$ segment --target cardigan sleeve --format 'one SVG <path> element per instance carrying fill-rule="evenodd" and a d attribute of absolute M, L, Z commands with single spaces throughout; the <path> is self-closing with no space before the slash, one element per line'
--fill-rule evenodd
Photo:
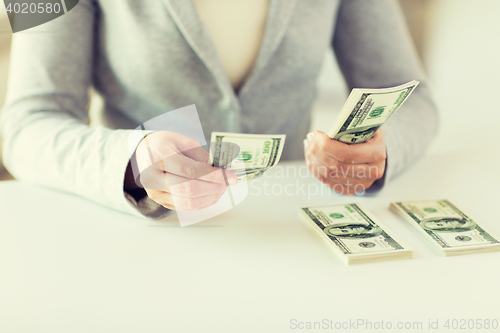
<path fill-rule="evenodd" d="M 141 208 L 146 206 L 137 203 L 124 192 L 124 176 L 130 157 L 130 146 L 134 150 L 143 137 L 138 131 L 126 130 L 115 130 L 103 127 L 89 127 L 88 122 L 88 88 L 92 85 L 94 32 L 98 6 L 91 0 L 81 0 L 75 8 L 59 18 L 25 32 L 15 34 L 13 41 L 10 74 L 6 104 L 1 114 L 0 128 L 4 141 L 3 157 L 5 166 L 15 178 L 73 193 L 118 210 L 142 216 Z M 145 215 L 157 216 L 160 207 L 148 205 Z"/>
<path fill-rule="evenodd" d="M 412 164 L 428 147 L 438 128 L 438 113 L 429 89 L 428 83 L 407 29 L 400 9 L 394 0 L 379 0 L 375 1 L 357 0 L 343 0 L 339 8 L 336 26 L 332 43 L 336 57 L 349 88 L 383 88 L 398 85 L 414 79 L 421 82 L 410 97 L 403 105 L 386 123 L 382 128 L 385 137 L 387 150 L 387 166 L 384 178 L 375 185 L 376 188 L 397 175 Z"/>

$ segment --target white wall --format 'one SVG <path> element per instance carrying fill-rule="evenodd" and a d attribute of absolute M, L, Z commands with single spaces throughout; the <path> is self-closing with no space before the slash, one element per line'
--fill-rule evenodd
<path fill-rule="evenodd" d="M 431 34 L 427 42 L 426 61 L 430 78 L 434 88 L 435 96 L 440 108 L 442 122 L 441 131 L 432 150 L 481 149 L 485 142 L 497 142 L 500 120 L 500 0 L 438 0 L 432 2 L 432 16 L 429 21 Z M 497 147 L 496 154 L 500 152 Z"/>
<path fill-rule="evenodd" d="M 440 131 L 431 148 L 433 152 L 447 152 L 466 149 L 481 149 L 485 142 L 489 143 L 498 141 L 500 121 L 500 0 L 433 0 L 424 3 L 428 17 L 422 17 L 421 22 L 425 25 L 424 52 L 424 61 L 441 115 L 441 124 Z M 330 55 L 326 61 L 322 75 L 319 81 L 320 95 L 315 107 L 311 129 L 327 130 L 333 121 L 332 110 L 340 110 L 345 98 L 345 87 Z M 412 19 L 413 24 L 418 24 L 418 20 Z M 500 149 L 496 149 L 498 155 Z"/>

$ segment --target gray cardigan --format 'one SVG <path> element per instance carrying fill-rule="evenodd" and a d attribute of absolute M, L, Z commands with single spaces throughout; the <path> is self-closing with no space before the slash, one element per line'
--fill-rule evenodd
<path fill-rule="evenodd" d="M 15 35 L 7 101 L 1 116 L 0 128 L 4 139 L 4 163 L 14 177 L 78 194 L 118 210 L 140 215 L 159 216 L 166 211 L 161 207 L 153 205 L 133 205 L 123 190 L 124 173 L 130 156 L 128 147 L 131 130 L 149 119 L 187 105 L 196 104 L 207 142 L 212 131 L 225 131 L 249 133 L 276 133 L 288 135 L 282 159 L 303 159 L 303 140 L 309 128 L 310 109 L 315 98 L 317 77 L 326 51 L 332 46 L 349 87 L 387 87 L 415 79 L 422 82 L 412 96 L 383 128 L 387 143 L 388 161 L 386 180 L 391 178 L 409 165 L 425 150 L 437 128 L 437 114 L 423 73 L 396 3 L 391 0 L 271 0 L 263 43 L 254 68 L 238 92 L 234 91 L 224 71 L 210 37 L 197 16 L 196 9 L 191 0 L 80 0 L 79 4 L 67 14 L 46 24 Z M 89 86 L 94 86 L 104 97 L 106 127 L 89 127 L 87 107 Z M 338 110 L 332 110 L 332 118 Z"/>

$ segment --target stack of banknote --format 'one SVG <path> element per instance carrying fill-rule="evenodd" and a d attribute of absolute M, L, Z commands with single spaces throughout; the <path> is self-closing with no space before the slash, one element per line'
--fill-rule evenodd
<path fill-rule="evenodd" d="M 313 228 L 342 259 L 345 263 L 351 264 L 400 259 L 407 259 L 412 258 L 413 254 L 412 250 L 391 232 L 374 216 L 365 208 L 359 204 L 347 204 L 343 205 L 339 205 L 316 207 L 306 207 L 300 209 L 301 215 L 309 225 Z"/>
<path fill-rule="evenodd" d="M 359 204 L 346 204 L 318 207 L 306 207 L 300 209 L 301 215 L 341 258 L 346 264 L 361 263 L 388 260 L 412 258 L 412 250 L 365 208 Z M 420 232 L 429 242 L 440 250 L 447 256 L 487 252 L 500 251 L 500 241 L 448 200 L 430 200 L 428 201 L 402 202 L 391 203 L 390 209 L 398 215 L 402 217 Z"/>
<path fill-rule="evenodd" d="M 365 142 L 371 138 L 377 129 L 381 127 L 400 107 L 408 98 L 418 84 L 418 81 L 413 80 L 405 84 L 393 87 L 380 89 L 362 89 L 356 88 L 352 90 L 340 113 L 331 128 L 327 134 L 333 139 L 349 144 Z"/>
<path fill-rule="evenodd" d="M 475 253 L 495 251 L 500 251 L 500 242 L 476 222 L 455 205 L 447 200 L 431 200 L 429 201 L 399 202 L 391 203 L 390 207 L 392 211 L 399 215 L 419 231 L 429 242 L 440 250 L 447 256 Z"/>
<path fill-rule="evenodd" d="M 277 165 L 281 157 L 285 141 L 285 135 L 238 134 L 234 133 L 213 132 L 211 137 L 210 158 L 210 163 L 215 167 L 223 168 L 236 174 L 239 180 L 250 180 L 261 176 L 271 168 Z"/>

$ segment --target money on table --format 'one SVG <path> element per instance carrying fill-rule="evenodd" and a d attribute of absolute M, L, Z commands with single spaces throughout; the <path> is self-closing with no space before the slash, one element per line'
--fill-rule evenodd
<path fill-rule="evenodd" d="M 364 207 L 359 204 L 345 204 L 343 205 L 338 205 L 315 207 L 306 207 L 300 209 L 301 216 L 319 234 L 342 259 L 345 263 L 350 264 L 379 261 L 402 259 L 409 259 L 413 257 L 413 251 L 405 244 L 400 240 L 395 238 L 394 234 Z"/>
<path fill-rule="evenodd" d="M 374 134 L 400 107 L 409 97 L 420 82 L 414 80 L 404 84 L 394 87 L 379 89 L 364 89 L 356 88 L 352 90 L 341 111 L 328 133 L 328 136 L 342 142 L 351 144 L 356 143 L 360 143 L 368 141 Z"/>
<path fill-rule="evenodd" d="M 500 243 L 498 239 L 493 236 L 456 206 L 447 200 L 428 200 L 429 201 L 393 202 L 390 206 L 391 210 L 400 216 L 414 227 L 447 256 L 475 253 L 496 251 L 500 251 Z"/>
<path fill-rule="evenodd" d="M 233 133 L 213 132 L 211 137 L 210 162 L 213 166 L 223 168 L 236 174 L 239 180 L 248 180 L 259 177 L 271 168 L 277 165 L 281 157 L 285 141 L 286 135 L 256 134 L 241 134 Z"/>

